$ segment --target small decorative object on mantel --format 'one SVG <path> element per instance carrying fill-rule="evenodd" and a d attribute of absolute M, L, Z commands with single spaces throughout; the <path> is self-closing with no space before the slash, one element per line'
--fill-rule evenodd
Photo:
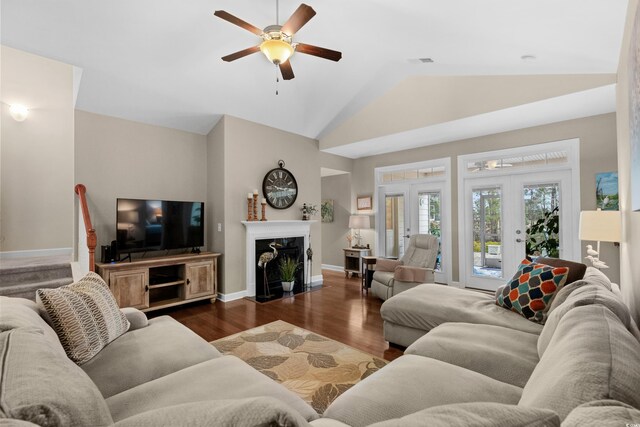
<path fill-rule="evenodd" d="M 253 195 L 252 193 L 248 193 L 247 196 L 247 221 L 252 221 L 252 214 L 253 206 L 252 208 Z"/>
<path fill-rule="evenodd" d="M 267 221 L 266 214 L 266 199 L 264 198 L 263 197 L 261 205 L 262 207 L 262 216 L 260 221 Z"/>
<path fill-rule="evenodd" d="M 257 209 L 258 203 L 258 191 L 259 190 L 255 189 L 253 191 L 253 221 L 258 221 Z"/>
<path fill-rule="evenodd" d="M 370 196 L 360 196 L 358 197 L 357 198 L 357 210 L 371 210 L 372 208 L 372 197 Z"/>
<path fill-rule="evenodd" d="M 300 209 L 302 213 L 302 220 L 305 221 L 309 220 L 311 217 L 317 213 L 317 209 L 316 205 L 309 204 L 303 203 L 303 207 L 301 208 Z"/>

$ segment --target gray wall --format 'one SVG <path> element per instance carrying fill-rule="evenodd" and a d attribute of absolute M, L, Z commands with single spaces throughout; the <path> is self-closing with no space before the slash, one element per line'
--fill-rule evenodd
<path fill-rule="evenodd" d="M 223 134 L 224 179 L 223 189 L 218 185 L 209 193 L 214 199 L 213 204 L 224 200 L 224 213 L 222 223 L 224 234 L 224 253 L 223 258 L 224 278 L 221 292 L 228 294 L 246 290 L 245 263 L 245 228 L 240 222 L 246 218 L 246 195 L 254 189 L 258 189 L 262 200 L 262 181 L 268 171 L 278 166 L 278 160 L 282 159 L 286 163 L 285 167 L 295 176 L 299 189 L 298 197 L 293 207 L 283 210 L 278 210 L 267 207 L 266 217 L 270 220 L 301 220 L 300 209 L 304 202 L 319 205 L 321 196 L 318 142 L 315 140 L 230 116 L 225 116 L 212 132 L 220 133 L 209 137 L 209 146 L 220 146 L 220 134 Z M 319 214 L 314 219 L 319 221 L 311 226 L 311 240 L 314 253 L 313 275 L 321 275 L 322 253 Z"/>
<path fill-rule="evenodd" d="M 351 176 L 348 172 L 346 174 L 323 177 L 321 182 L 322 192 L 322 200 L 328 199 L 332 199 L 334 203 L 334 221 L 331 223 L 322 223 L 322 264 L 336 266 L 344 267 L 344 255 L 342 249 L 348 247 L 348 241 L 345 239 L 349 231 L 348 222 L 352 207 L 351 180 Z"/>
<path fill-rule="evenodd" d="M 94 227 L 98 237 L 98 245 L 105 245 L 115 238 L 116 198 L 125 198 L 198 201 L 207 201 L 207 142 L 205 136 L 76 110 L 75 117 L 76 124 L 75 131 L 76 146 L 75 157 L 76 182 L 86 184 L 88 203 Z M 205 233 L 211 228 L 211 221 L 205 216 Z"/>
<path fill-rule="evenodd" d="M 74 226 L 74 154 L 73 68 L 69 65 L 3 46 L 1 50 L 1 77 L 2 123 L 0 139 L 0 251 L 25 251 L 64 248 L 70 251 L 73 246 Z M 9 104 L 22 103 L 31 109 L 26 121 L 16 122 L 9 114 Z"/>
<path fill-rule="evenodd" d="M 640 31 L 640 8 L 638 0 L 631 0 L 629 4 L 627 21 L 619 65 L 617 92 L 617 124 L 620 204 L 622 213 L 621 272 L 621 290 L 625 300 L 631 310 L 636 322 L 640 322 L 640 261 L 640 212 L 632 212 L 631 185 L 640 185 L 640 183 L 631 183 L 631 143 L 629 93 L 633 84 L 629 73 L 630 59 L 630 50 L 632 38 L 637 44 Z M 634 35 L 633 30 L 634 23 L 636 30 Z M 636 134 L 640 133 L 640 129 L 636 129 Z M 635 72 L 640 73 L 640 69 Z M 636 80 L 635 85 L 639 85 Z"/>
<path fill-rule="evenodd" d="M 394 165 L 447 157 L 452 157 L 452 226 L 453 280 L 458 281 L 458 255 L 457 156 L 471 153 L 503 149 L 574 138 L 581 138 L 580 152 L 581 210 L 592 210 L 596 209 L 595 184 L 595 174 L 599 172 L 617 171 L 616 138 L 616 117 L 614 113 L 486 136 L 388 154 L 357 159 L 354 163 L 352 181 L 354 194 L 372 194 L 374 190 L 374 167 Z M 619 250 L 610 243 L 602 243 L 602 259 L 606 260 L 610 267 L 606 274 L 614 282 L 619 281 Z M 375 230 L 363 231 L 363 237 L 369 241 L 374 241 Z"/>

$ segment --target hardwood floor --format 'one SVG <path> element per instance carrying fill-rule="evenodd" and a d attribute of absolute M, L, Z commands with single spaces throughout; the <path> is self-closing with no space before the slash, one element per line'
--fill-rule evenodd
<path fill-rule="evenodd" d="M 208 341 L 214 340 L 277 320 L 282 320 L 308 330 L 315 332 L 386 360 L 393 360 L 403 354 L 403 348 L 390 346 L 383 338 L 380 308 L 382 301 L 371 295 L 361 294 L 359 278 L 345 278 L 343 273 L 323 270 L 324 286 L 317 290 L 272 302 L 260 304 L 244 299 L 226 303 L 218 301 L 214 304 L 206 303 L 194 303 L 190 305 L 148 313 L 149 317 L 155 317 L 161 315 L 170 315 Z"/>

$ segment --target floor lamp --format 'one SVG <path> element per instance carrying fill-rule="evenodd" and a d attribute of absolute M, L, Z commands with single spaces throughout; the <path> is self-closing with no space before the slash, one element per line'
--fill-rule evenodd
<path fill-rule="evenodd" d="M 595 241 L 598 243 L 595 252 L 589 244 L 587 247 L 587 258 L 591 261 L 593 266 L 597 268 L 610 268 L 600 258 L 600 242 L 619 242 L 621 238 L 621 215 L 619 211 L 603 211 L 599 209 L 595 211 L 582 211 L 580 215 L 579 236 L 579 240 Z"/>

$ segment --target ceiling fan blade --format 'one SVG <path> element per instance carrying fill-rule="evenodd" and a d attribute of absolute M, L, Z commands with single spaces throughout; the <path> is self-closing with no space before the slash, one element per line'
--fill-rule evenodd
<path fill-rule="evenodd" d="M 287 60 L 286 62 L 279 64 L 279 67 L 282 74 L 283 79 L 286 80 L 290 80 L 294 78 L 295 76 L 292 70 L 291 63 L 290 65 L 290 60 Z"/>
<path fill-rule="evenodd" d="M 328 49 L 312 45 L 305 44 L 301 43 L 297 43 L 295 50 L 298 52 L 319 57 L 337 62 L 343 57 L 341 52 Z"/>
<path fill-rule="evenodd" d="M 284 33 L 290 36 L 294 35 L 297 31 L 305 25 L 312 17 L 316 15 L 315 10 L 311 7 L 305 4 L 301 4 L 282 27 L 281 30 Z"/>
<path fill-rule="evenodd" d="M 263 30 L 262 30 L 247 22 L 223 10 L 218 10 L 214 12 L 214 15 L 231 23 L 249 31 L 259 36 L 263 35 Z"/>
<path fill-rule="evenodd" d="M 260 47 L 258 46 L 255 46 L 248 48 L 228 55 L 223 57 L 222 58 L 223 61 L 230 62 L 241 58 L 246 56 L 260 51 Z"/>

